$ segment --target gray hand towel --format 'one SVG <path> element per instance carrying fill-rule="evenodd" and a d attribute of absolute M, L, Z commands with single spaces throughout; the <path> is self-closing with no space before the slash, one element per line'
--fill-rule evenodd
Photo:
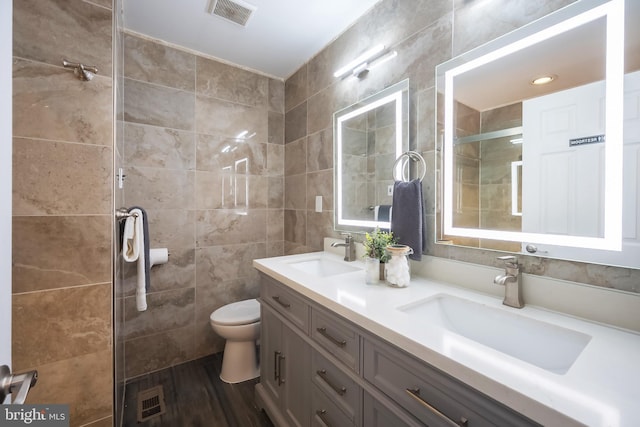
<path fill-rule="evenodd" d="M 129 213 L 134 209 L 139 209 L 142 213 L 144 242 L 145 274 L 145 287 L 147 293 L 150 289 L 150 250 L 148 220 L 147 213 L 143 208 L 138 206 L 134 206 L 129 209 Z"/>
<path fill-rule="evenodd" d="M 426 240 L 426 232 L 424 210 L 424 200 L 422 194 L 422 188 L 421 181 L 416 179 L 410 182 L 396 181 L 394 184 L 392 208 L 393 214 L 391 221 L 391 230 L 398 243 L 412 247 L 414 253 L 409 258 L 419 261 L 425 248 Z"/>

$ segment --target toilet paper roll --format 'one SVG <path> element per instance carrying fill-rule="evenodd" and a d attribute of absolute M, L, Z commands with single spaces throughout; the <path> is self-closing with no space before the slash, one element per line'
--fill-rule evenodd
<path fill-rule="evenodd" d="M 155 265 L 163 264 L 168 262 L 168 256 L 169 256 L 167 248 L 152 248 L 149 250 L 150 266 L 151 267 Z"/>

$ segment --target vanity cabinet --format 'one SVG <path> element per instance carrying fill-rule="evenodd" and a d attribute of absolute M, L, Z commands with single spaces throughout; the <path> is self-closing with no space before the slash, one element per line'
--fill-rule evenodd
<path fill-rule="evenodd" d="M 381 426 L 462 426 L 473 427 L 496 426 L 533 426 L 537 424 L 499 403 L 370 333 L 269 277 L 261 273 L 262 332 L 261 339 L 261 381 L 256 387 L 256 399 L 259 406 L 264 408 L 276 426 L 370 427 Z"/>
<path fill-rule="evenodd" d="M 302 337 L 278 317 L 274 309 L 263 305 L 261 317 L 262 326 L 261 349 L 261 381 L 272 403 L 290 426 L 309 426 L 308 416 L 310 404 L 308 372 L 310 352 L 310 348 Z"/>

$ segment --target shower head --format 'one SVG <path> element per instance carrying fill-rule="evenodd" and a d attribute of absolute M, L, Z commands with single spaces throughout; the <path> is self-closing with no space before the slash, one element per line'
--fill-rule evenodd
<path fill-rule="evenodd" d="M 97 67 L 93 66 L 87 66 L 83 64 L 79 63 L 74 63 L 67 61 L 65 58 L 63 61 L 63 66 L 66 68 L 74 68 L 74 73 L 80 80 L 85 81 L 90 81 L 96 75 L 98 71 Z"/>

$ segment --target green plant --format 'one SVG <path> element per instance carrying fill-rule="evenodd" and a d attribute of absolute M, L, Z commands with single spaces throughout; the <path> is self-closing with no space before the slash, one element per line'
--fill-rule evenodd
<path fill-rule="evenodd" d="M 377 228 L 370 233 L 366 233 L 364 242 L 365 252 L 366 256 L 380 259 L 380 261 L 384 263 L 390 258 L 387 254 L 385 250 L 388 245 L 395 243 L 395 240 L 391 232 L 385 232 Z"/>

